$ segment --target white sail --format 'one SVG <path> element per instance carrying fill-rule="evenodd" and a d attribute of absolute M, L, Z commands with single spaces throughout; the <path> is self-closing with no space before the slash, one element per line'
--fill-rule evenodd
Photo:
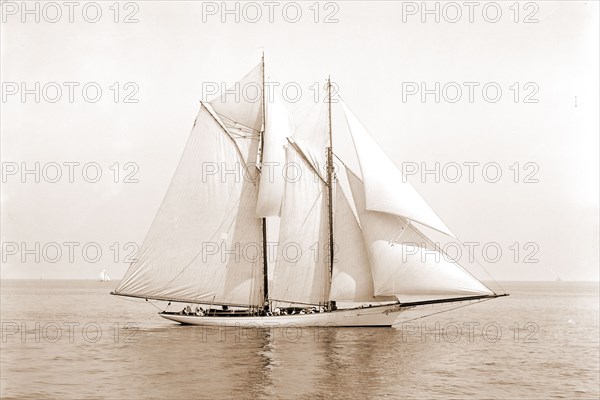
<path fill-rule="evenodd" d="M 262 122 L 262 65 L 259 64 L 240 80 L 232 85 L 209 102 L 212 107 L 223 119 L 228 129 L 235 136 L 245 136 L 260 133 Z"/>
<path fill-rule="evenodd" d="M 367 252 L 360 227 L 347 199 L 340 186 L 336 184 L 335 193 L 334 236 L 334 260 L 332 278 L 329 299 L 335 301 L 365 302 L 394 300 L 394 297 L 384 298 L 375 298 L 372 274 Z"/>
<path fill-rule="evenodd" d="M 103 282 L 107 282 L 111 281 L 111 280 L 107 273 L 106 274 L 106 269 L 103 269 L 100 274 L 100 281 Z"/>
<path fill-rule="evenodd" d="M 294 118 L 294 142 L 301 148 L 303 153 L 311 162 L 322 176 L 326 176 L 326 153 L 325 149 L 328 145 L 328 105 L 326 101 L 326 92 L 320 87 L 314 98 L 308 96 L 303 105 L 298 107 L 294 116 L 299 118 Z"/>
<path fill-rule="evenodd" d="M 257 184 L 244 175 L 246 159 L 251 159 L 251 145 L 244 154 L 203 103 L 199 112 L 180 161 L 164 199 L 137 256 L 137 262 L 133 262 L 115 293 L 125 295 L 181 301 L 246 305 L 262 305 L 261 292 L 262 273 L 261 230 L 260 220 L 256 216 Z"/>
<path fill-rule="evenodd" d="M 424 236 L 404 218 L 394 215 L 366 209 L 365 187 L 361 181 L 353 172 L 346 168 L 349 181 L 367 249 L 373 274 L 374 290 L 375 295 L 385 296 L 396 295 L 402 300 L 402 296 L 419 296 L 431 298 L 447 298 L 465 296 L 488 295 L 494 294 L 488 288 L 451 260 L 446 260 Z"/>
<path fill-rule="evenodd" d="M 360 122 L 347 106 L 342 102 L 346 118 L 355 146 L 366 191 L 366 210 L 385 212 L 400 216 L 417 222 L 451 236 L 454 236 L 448 228 L 419 194 L 404 178 L 401 172 L 377 144 Z"/>
<path fill-rule="evenodd" d="M 271 103 L 267 103 L 266 124 L 264 136 L 264 144 L 258 200 L 257 211 L 257 217 L 268 217 L 280 215 L 284 189 L 284 182 L 283 173 L 285 161 L 285 147 L 287 143 L 287 138 L 293 136 L 293 129 L 289 114 L 280 98 L 276 95 Z"/>
<path fill-rule="evenodd" d="M 286 176 L 285 189 L 282 207 L 277 258 L 270 297 L 275 300 L 291 303 L 322 304 L 327 301 L 329 273 L 327 245 L 329 240 L 326 185 L 312 170 L 294 146 L 288 146 L 286 153 Z"/>

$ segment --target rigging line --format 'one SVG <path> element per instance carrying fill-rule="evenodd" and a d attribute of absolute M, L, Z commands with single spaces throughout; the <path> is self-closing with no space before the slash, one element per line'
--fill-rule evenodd
<path fill-rule="evenodd" d="M 310 303 L 294 301 L 277 299 L 271 299 L 272 301 L 284 303 L 293 304 L 307 305 L 314 306 L 321 306 L 321 304 L 319 303 Z"/>
<path fill-rule="evenodd" d="M 252 136 L 259 136 L 261 131 L 259 131 L 252 129 L 251 130 L 232 124 L 228 121 L 223 121 L 223 124 L 229 129 L 227 130 L 232 130 L 234 131 L 248 134 Z M 224 119 L 222 118 L 227 118 L 227 117 L 221 114 L 219 114 L 215 112 L 219 118 Z"/>
<path fill-rule="evenodd" d="M 235 128 L 240 130 L 244 130 L 248 132 L 256 133 L 256 134 L 260 133 L 260 131 L 246 125 L 234 120 L 231 118 L 223 114 L 221 114 L 215 111 L 216 114 L 223 119 L 224 119 L 224 122 L 228 122 L 233 125 L 235 125 Z"/>
<path fill-rule="evenodd" d="M 162 309 L 155 304 L 153 303 L 155 302 L 150 302 L 150 301 L 146 299 L 146 301 L 150 303 L 152 305 L 157 309 L 160 311 L 162 311 Z"/>
<path fill-rule="evenodd" d="M 421 316 L 408 320 L 392 324 L 392 325 L 396 325 L 425 318 L 430 316 L 439 314 L 451 311 L 476 304 L 487 301 L 491 300 L 494 298 L 491 298 L 487 299 L 481 299 L 476 301 L 476 303 L 471 303 L 472 301 L 466 304 L 455 307 L 448 309 Z"/>
<path fill-rule="evenodd" d="M 451 262 L 457 266 L 467 274 L 475 280 L 480 283 L 486 288 L 495 294 L 495 292 L 482 282 L 478 279 L 469 271 L 450 256 L 437 244 L 435 243 L 423 233 L 413 224 L 411 226 L 415 232 L 424 240 L 429 244 L 433 246 L 435 251 L 441 253 L 446 261 L 451 260 Z M 484 268 L 483 270 L 491 277 L 491 275 Z M 458 241 L 462 244 L 459 239 L 455 237 Z M 405 218 L 399 217 L 403 220 Z"/>
<path fill-rule="evenodd" d="M 475 256 L 475 254 L 472 255 L 473 259 L 477 264 L 493 281 L 505 294 L 507 292 L 506 291 L 502 285 L 491 275 L 488 271 L 479 261 Z M 463 243 L 457 236 L 456 238 L 462 245 Z M 470 256 L 471 254 L 467 247 L 467 250 L 469 253 Z"/>
<path fill-rule="evenodd" d="M 290 138 L 286 138 L 292 149 L 299 155 L 301 159 L 318 178 L 327 186 L 328 184 L 326 180 L 321 177 L 317 170 L 310 161 L 299 146 L 297 144 L 295 141 L 290 140 Z"/>
<path fill-rule="evenodd" d="M 225 127 L 224 122 L 215 116 L 216 112 L 211 111 L 206 105 L 205 103 L 201 101 L 201 105 L 217 123 L 221 128 L 229 139 L 232 141 L 235 148 L 246 171 L 249 175 L 247 176 L 252 176 L 249 169 L 248 165 L 236 141 L 232 136 L 228 129 Z M 255 184 L 257 183 L 252 182 Z"/>
<path fill-rule="evenodd" d="M 304 227 L 306 222 L 307 222 L 308 218 L 317 205 L 317 203 L 323 196 L 323 192 L 324 191 L 320 190 L 313 203 L 307 213 L 306 216 L 302 222 L 301 227 Z"/>
<path fill-rule="evenodd" d="M 336 158 L 341 162 L 344 167 L 348 168 L 347 164 L 345 164 L 343 160 L 336 154 L 333 151 L 332 153 L 334 156 Z"/>
<path fill-rule="evenodd" d="M 122 297 L 128 297 L 142 299 L 150 299 L 158 301 L 173 302 L 177 303 L 190 304 L 197 304 L 206 305 L 210 304 L 221 305 L 244 308 L 247 307 L 247 304 L 240 304 L 229 302 L 217 302 L 213 301 L 209 303 L 205 301 L 200 301 L 185 299 L 176 298 L 172 297 L 150 296 L 129 294 L 113 292 L 111 292 L 112 295 L 116 295 Z"/>
<path fill-rule="evenodd" d="M 234 137 L 236 139 L 244 139 L 257 140 L 259 139 L 258 135 L 253 134 L 251 135 L 247 135 L 242 132 L 243 133 L 234 132 L 236 131 L 229 130 L 230 135 Z"/>
<path fill-rule="evenodd" d="M 397 235 L 390 243 L 393 247 L 394 244 L 399 244 L 398 240 L 400 239 L 409 226 L 410 226 L 412 222 L 411 220 L 407 220 L 407 222 L 405 226 L 403 227 Z"/>
<path fill-rule="evenodd" d="M 123 301 L 125 301 L 139 303 L 139 301 L 132 298 L 131 299 L 127 297 L 121 296 L 120 295 L 117 297 Z M 156 302 L 161 301 L 167 301 L 165 300 L 160 300 L 152 301 L 147 299 L 149 298 L 145 298 L 145 301 L 152 305 L 159 310 L 163 310 L 155 304 Z"/>

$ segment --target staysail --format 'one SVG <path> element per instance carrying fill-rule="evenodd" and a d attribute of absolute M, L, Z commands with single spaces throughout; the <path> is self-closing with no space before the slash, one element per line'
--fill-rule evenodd
<path fill-rule="evenodd" d="M 303 304 L 324 304 L 327 300 L 329 279 L 328 252 L 324 247 L 328 242 L 328 222 L 326 188 L 324 181 L 315 172 L 299 148 L 292 144 L 286 148 L 285 189 L 281 212 L 281 219 L 277 257 L 271 293 L 274 301 Z"/>
<path fill-rule="evenodd" d="M 360 226 L 341 187 L 336 182 L 335 193 L 334 234 L 335 241 L 333 271 L 329 299 L 333 301 L 340 301 L 361 302 L 394 300 L 394 297 L 380 298 L 375 297 L 372 273 L 366 248 Z"/>
<path fill-rule="evenodd" d="M 401 301 L 403 296 L 420 296 L 432 298 L 450 298 L 461 296 L 493 295 L 493 292 L 467 272 L 459 265 L 443 255 L 414 227 L 405 219 L 396 215 L 368 210 L 365 192 L 368 188 L 350 169 L 346 168 L 348 178 L 359 217 L 373 275 L 374 295 L 385 296 L 397 295 Z"/>
<path fill-rule="evenodd" d="M 246 160 L 253 157 L 251 153 L 256 146 L 247 146 L 244 153 L 207 107 L 202 104 L 180 161 L 164 199 L 137 256 L 137 261 L 132 263 L 115 294 L 168 300 L 203 303 L 250 305 L 261 305 L 262 253 L 260 248 L 261 238 L 261 224 L 256 215 L 257 184 L 247 175 Z"/>
<path fill-rule="evenodd" d="M 366 210 L 377 211 L 393 214 L 428 226 L 450 236 L 454 236 L 433 210 L 403 176 L 401 172 L 377 144 L 357 118 L 343 102 L 341 102 L 354 143 L 358 157 L 366 192 Z"/>
<path fill-rule="evenodd" d="M 284 180 L 283 176 L 285 160 L 285 147 L 287 144 L 287 138 L 293 136 L 293 126 L 288 112 L 279 97 L 275 95 L 271 102 L 267 102 L 266 113 L 266 121 L 264 147 L 263 152 L 257 210 L 257 217 L 271 217 L 280 215 L 284 189 Z"/>

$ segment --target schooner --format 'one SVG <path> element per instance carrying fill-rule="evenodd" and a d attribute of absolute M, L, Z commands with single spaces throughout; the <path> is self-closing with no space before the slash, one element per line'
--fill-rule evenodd
<path fill-rule="evenodd" d="M 341 99 L 361 171 L 353 171 L 333 152 L 331 106 L 331 81 L 327 80 L 326 117 L 309 118 L 300 126 L 295 126 L 278 96 L 266 101 L 264 55 L 261 62 L 233 87 L 256 87 L 257 97 L 221 95 L 208 102 L 201 101 L 199 111 L 172 180 L 136 258 L 113 294 L 117 295 L 189 304 L 181 311 L 162 311 L 160 316 L 183 324 L 233 326 L 391 326 L 401 313 L 425 306 L 488 300 L 500 296 L 474 277 L 459 264 L 444 257 L 424 257 L 425 253 L 440 255 L 441 251 L 424 232 L 423 226 L 450 237 L 455 236 L 411 185 Z M 267 231 L 270 220 L 279 223 L 276 258 L 271 269 L 268 260 Z M 315 141 L 297 138 L 296 130 L 310 132 Z M 337 172 L 346 176 L 348 189 L 342 189 Z M 334 171 L 334 156 L 343 164 L 339 171 Z"/>

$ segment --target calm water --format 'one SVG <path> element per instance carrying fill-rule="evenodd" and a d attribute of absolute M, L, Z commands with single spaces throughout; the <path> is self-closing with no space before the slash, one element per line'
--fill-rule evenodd
<path fill-rule="evenodd" d="M 317 330 L 212 331 L 197 327 L 183 327 L 160 318 L 153 304 L 107 295 L 117 284 L 86 281 L 2 281 L 1 393 L 3 398 L 289 398 L 424 398 L 597 399 L 599 395 L 599 303 L 597 284 L 563 283 L 504 284 L 511 296 L 400 324 L 397 328 Z"/>

